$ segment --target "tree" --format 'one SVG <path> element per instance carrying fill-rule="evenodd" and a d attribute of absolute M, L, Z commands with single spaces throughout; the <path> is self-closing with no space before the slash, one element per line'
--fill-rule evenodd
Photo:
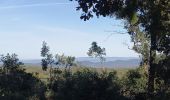
<path fill-rule="evenodd" d="M 65 66 L 65 71 L 71 72 L 70 71 L 70 67 L 74 65 L 75 63 L 75 57 L 69 56 L 65 56 L 63 53 L 62 55 L 56 54 L 54 59 L 53 55 L 50 53 L 50 49 L 49 47 L 45 41 L 44 40 L 42 46 L 41 51 L 41 55 L 43 58 L 41 63 L 42 65 L 42 69 L 46 71 L 49 65 L 50 80 L 50 84 L 52 83 L 52 79 L 55 73 L 52 72 L 59 72 L 57 71 L 61 72 L 60 71 L 58 67 L 57 70 L 53 70 L 54 65 L 55 66 L 59 66 L 57 67 L 61 66 Z"/>
<path fill-rule="evenodd" d="M 16 54 L 14 54 L 10 55 L 9 52 L 6 56 L 2 55 L 1 58 L 0 62 L 1 61 L 3 63 L 2 67 L 2 71 L 6 73 L 4 74 L 7 74 L 14 71 L 21 69 L 22 69 L 21 66 L 22 64 L 23 66 L 23 63 L 18 61 L 20 60 L 18 59 Z"/>
<path fill-rule="evenodd" d="M 92 42 L 91 46 L 88 51 L 87 54 L 88 56 L 98 58 L 98 56 L 102 65 L 105 60 L 104 56 L 106 55 L 105 48 L 100 48 L 102 47 L 98 46 L 97 42 Z"/>
<path fill-rule="evenodd" d="M 55 57 L 58 62 L 59 65 L 61 66 L 65 66 L 65 72 L 68 68 L 68 71 L 70 71 L 70 67 L 74 65 L 75 65 L 75 57 L 69 56 L 65 56 L 64 54 L 60 55 L 57 54 L 56 57 Z"/>
<path fill-rule="evenodd" d="M 66 63 L 66 69 L 68 66 L 70 71 L 70 67 L 74 65 L 75 63 L 75 57 L 69 56 L 67 56 Z"/>
<path fill-rule="evenodd" d="M 133 50 L 139 54 L 140 54 L 140 56 L 142 60 L 140 65 L 146 69 L 144 70 L 148 73 L 149 60 L 150 54 L 150 39 L 146 36 L 147 35 L 142 32 L 138 30 L 138 32 L 136 29 L 137 34 L 135 34 L 132 36 L 131 37 L 132 41 L 134 44 L 132 48 L 132 50 Z"/>
<path fill-rule="evenodd" d="M 41 51 L 41 56 L 43 57 L 41 63 L 42 65 L 42 69 L 46 71 L 49 65 L 50 67 L 49 71 L 50 75 L 50 85 L 52 81 L 52 68 L 54 63 L 53 56 L 49 51 L 50 51 L 49 45 L 48 47 L 47 44 L 44 40 L 42 46 Z"/>
<path fill-rule="evenodd" d="M 80 18 L 86 20 L 84 21 L 88 20 L 94 16 L 94 13 L 98 18 L 99 16 L 108 17 L 106 16 L 112 17 L 114 16 L 119 19 L 124 19 L 126 22 L 126 28 L 130 29 L 129 34 L 133 36 L 135 34 L 137 34 L 136 29 L 140 29 L 140 31 L 147 35 L 150 41 L 150 45 L 149 68 L 148 89 L 148 97 L 152 97 L 154 92 L 154 88 L 155 70 L 157 64 L 155 63 L 157 52 L 158 50 L 161 54 L 161 52 L 165 52 L 166 50 L 169 46 L 166 41 L 169 41 L 170 33 L 170 10 L 169 12 L 170 5 L 170 1 L 168 0 L 74 0 L 77 1 L 79 5 L 78 4 L 77 10 L 82 10 L 83 12 Z"/>
<path fill-rule="evenodd" d="M 44 100 L 44 95 L 45 89 L 44 85 L 40 80 L 33 76 L 33 74 L 27 73 L 26 73 L 24 68 L 23 67 L 24 64 L 21 62 L 19 60 L 16 54 L 7 54 L 6 56 L 2 55 L 0 59 L 0 62 L 2 62 L 2 66 L 0 68 L 1 68 L 0 73 L 0 100 L 26 100 L 30 98 L 33 98 L 34 96 L 42 100 Z"/>

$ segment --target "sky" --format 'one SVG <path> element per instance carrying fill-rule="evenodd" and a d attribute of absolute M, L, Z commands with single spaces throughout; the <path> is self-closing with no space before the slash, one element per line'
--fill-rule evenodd
<path fill-rule="evenodd" d="M 105 18 L 101 17 L 97 18 L 95 17 L 88 21 L 84 21 L 80 19 L 81 11 L 76 11 L 77 2 L 71 2 L 68 0 L 0 0 L 0 54 L 15 53 L 19 56 L 20 59 L 37 59 L 41 58 L 40 53 L 42 42 L 46 41 L 50 48 L 51 54 L 63 54 L 78 57 L 87 57 L 87 52 L 92 42 L 95 41 L 102 47 L 106 48 L 106 53 L 108 57 L 138 57 L 138 54 L 128 48 L 128 46 L 132 46 L 132 43 L 130 41 L 130 36 L 127 34 L 116 34 L 116 32 L 114 31 L 127 33 L 123 26 L 123 20 L 117 20 L 114 18 L 108 18 L 110 17 Z"/>

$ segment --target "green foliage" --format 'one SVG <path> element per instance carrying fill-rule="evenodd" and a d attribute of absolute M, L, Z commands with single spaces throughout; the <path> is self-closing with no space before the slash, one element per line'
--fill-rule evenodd
<path fill-rule="evenodd" d="M 55 99 L 64 100 L 146 100 L 147 85 L 147 81 L 148 77 L 146 71 L 141 67 L 134 69 L 130 70 L 120 79 L 117 75 L 116 71 L 105 72 L 103 71 L 99 72 L 92 70 L 86 68 L 77 70 L 78 71 L 72 72 L 71 70 L 67 71 L 63 70 L 58 67 L 54 68 L 51 72 L 52 76 L 50 82 L 52 83 L 46 85 L 39 79 L 32 74 L 26 73 L 22 66 L 23 64 L 18 59 L 16 54 L 11 55 L 7 54 L 6 56 L 2 56 L 0 60 L 4 63 L 0 69 L 0 99 L 3 100 L 57 100 Z M 155 89 L 154 100 L 168 100 L 170 96 L 169 75 L 169 60 L 167 56 L 166 59 L 160 61 L 157 65 L 164 63 L 162 67 L 158 67 L 157 69 L 159 73 L 156 73 L 157 77 L 155 80 Z M 63 60 L 65 64 L 72 61 Z M 63 55 L 61 59 L 68 58 Z"/>
<path fill-rule="evenodd" d="M 125 97 L 121 96 L 120 91 L 120 86 L 118 81 L 118 77 L 116 76 L 116 72 L 104 73 L 100 74 L 94 71 L 92 71 L 88 69 L 83 69 L 82 71 L 78 71 L 74 73 L 69 75 L 70 76 L 64 75 L 68 73 L 64 72 L 61 75 L 60 73 L 60 78 L 56 78 L 58 79 L 54 81 L 52 86 L 52 90 L 55 94 L 55 97 L 52 99 L 69 100 L 125 100 Z"/>
<path fill-rule="evenodd" d="M 53 55 L 51 54 L 50 53 L 50 49 L 48 45 L 47 47 L 47 44 L 44 40 L 42 46 L 41 51 L 41 55 L 43 58 L 41 63 L 42 65 L 42 69 L 46 71 L 48 67 L 48 65 L 52 66 L 52 65 L 54 61 L 53 59 Z M 49 68 L 51 69 L 51 67 Z"/>
<path fill-rule="evenodd" d="M 98 46 L 97 42 L 92 42 L 91 46 L 88 51 L 87 54 L 88 56 L 97 58 L 98 56 L 100 59 L 102 63 L 105 59 L 104 58 L 104 57 L 106 54 L 105 48 L 100 48 L 102 47 Z"/>
<path fill-rule="evenodd" d="M 149 46 L 149 51 L 150 52 L 146 51 L 146 54 L 149 54 L 149 58 L 146 59 L 146 61 L 149 60 L 149 66 L 148 93 L 148 97 L 150 98 L 154 97 L 150 95 L 152 95 L 154 91 L 154 83 L 156 67 L 156 60 L 157 52 L 162 53 L 169 55 L 170 41 L 170 14 L 169 10 L 170 6 L 170 1 L 168 0 L 69 0 L 72 1 L 77 1 L 78 5 L 77 10 L 81 10 L 82 12 L 81 19 L 88 20 L 94 16 L 95 15 L 98 17 L 102 16 L 105 17 L 112 17 L 114 16 L 119 19 L 123 19 L 126 21 L 126 25 L 125 25 L 128 30 L 130 29 L 129 34 L 132 35 L 132 39 L 137 34 L 141 32 L 146 35 L 148 39 L 149 37 L 149 44 L 143 43 L 140 41 L 142 44 L 142 53 L 144 53 L 143 50 L 144 50 L 148 50 L 148 46 Z M 145 54 L 143 55 L 146 56 Z"/>
<path fill-rule="evenodd" d="M 168 100 L 170 97 L 170 56 L 166 56 L 165 59 L 158 58 L 160 59 L 156 67 L 156 74 L 157 78 L 155 80 L 156 87 L 154 88 L 156 88 L 155 91 L 157 92 L 155 100 L 164 99 L 164 100 Z"/>
<path fill-rule="evenodd" d="M 56 66 L 65 66 L 65 68 L 66 70 L 68 66 L 70 70 L 70 67 L 74 65 L 75 63 L 75 57 L 69 56 L 65 56 L 64 54 L 60 55 L 56 54 L 54 59 L 53 55 L 50 53 L 49 45 L 48 47 L 46 42 L 43 42 L 41 50 L 41 56 L 43 57 L 42 62 L 42 66 L 43 70 L 47 70 L 47 68 L 50 64 L 50 69 L 52 72 L 54 64 Z"/>
<path fill-rule="evenodd" d="M 46 57 L 49 53 L 49 46 L 47 46 L 47 44 L 44 40 L 42 46 L 41 51 L 41 55 L 42 57 Z"/>
<path fill-rule="evenodd" d="M 122 80 L 122 84 L 123 86 L 122 91 L 124 95 L 132 99 L 139 100 L 134 97 L 138 96 L 138 94 L 146 93 L 147 89 L 147 74 L 144 69 L 143 67 L 139 67 L 139 68 L 131 70 L 128 71 Z"/>
<path fill-rule="evenodd" d="M 35 96 L 36 97 L 42 100 L 44 99 L 44 95 L 45 87 L 43 83 L 38 79 L 31 74 L 26 73 L 24 69 L 23 69 L 21 65 L 23 65 L 20 61 L 19 63 L 19 59 L 18 59 L 16 54 L 12 54 L 12 55 L 7 54 L 6 56 L 2 56 L 0 60 L 1 60 L 3 64 L 0 71 L 0 99 L 3 100 L 27 100 L 27 99 Z"/>
<path fill-rule="evenodd" d="M 68 56 L 66 60 L 67 66 L 72 66 L 74 64 L 75 58 L 75 57 Z"/>
<path fill-rule="evenodd" d="M 57 64 L 61 66 L 65 66 L 65 69 L 69 68 L 70 70 L 70 67 L 76 64 L 75 61 L 75 57 L 69 56 L 65 56 L 64 54 L 60 55 L 57 54 L 55 57 L 57 61 Z"/>
<path fill-rule="evenodd" d="M 11 73 L 7 75 L 1 74 L 0 79 L 0 99 L 7 100 L 25 100 L 33 96 L 37 96 L 40 100 L 41 98 L 43 99 L 44 97 L 45 87 L 43 83 L 38 79 L 35 77 L 31 75 L 33 74 L 28 74 L 24 72 L 21 71 L 16 73 Z"/>
<path fill-rule="evenodd" d="M 145 33 L 140 30 L 139 27 L 133 27 L 132 29 L 130 28 L 127 30 L 130 32 L 132 32 L 131 37 L 132 42 L 134 42 L 134 44 L 132 50 L 133 50 L 141 55 L 142 61 L 141 60 L 141 65 L 146 65 L 144 64 L 149 65 L 150 50 L 150 40 Z"/>
<path fill-rule="evenodd" d="M 20 60 L 18 59 L 16 54 L 14 54 L 10 55 L 9 53 L 5 56 L 2 55 L 1 57 L 1 61 L 0 62 L 2 62 L 3 63 L 2 68 L 2 69 L 6 74 L 10 72 L 11 71 L 19 70 L 21 65 L 24 63 L 18 61 Z"/>
<path fill-rule="evenodd" d="M 96 42 L 92 42 L 92 44 L 90 45 L 92 45 L 87 54 L 90 56 L 98 57 L 99 55 L 99 57 L 105 55 L 106 55 L 105 50 L 105 48 L 102 48 L 99 46 L 98 45 Z"/>
<path fill-rule="evenodd" d="M 170 84 L 169 82 L 170 78 L 170 74 L 169 76 L 170 72 L 170 56 L 168 56 L 164 59 L 159 61 L 158 65 L 157 63 L 157 69 L 156 67 L 157 71 L 157 74 L 156 72 L 157 77 L 161 78 L 162 79 L 168 84 Z"/>

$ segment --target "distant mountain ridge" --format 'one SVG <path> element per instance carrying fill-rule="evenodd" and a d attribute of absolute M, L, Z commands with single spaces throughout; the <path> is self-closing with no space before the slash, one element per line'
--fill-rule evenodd
<path fill-rule="evenodd" d="M 100 67 L 104 66 L 110 68 L 118 68 L 116 67 L 131 68 L 138 67 L 140 62 L 140 59 L 136 57 L 106 57 L 106 61 L 101 65 L 100 60 L 96 58 L 86 57 L 77 57 L 76 60 L 77 63 L 82 66 L 91 67 Z M 41 66 L 41 59 L 34 59 L 30 60 L 20 60 L 26 65 L 30 65 Z"/>
<path fill-rule="evenodd" d="M 132 59 L 128 60 L 119 60 L 104 62 L 102 65 L 100 62 L 96 62 L 84 61 L 78 62 L 79 65 L 90 67 L 102 67 L 103 66 L 109 68 L 131 68 L 138 67 L 140 63 L 140 60 L 136 59 Z"/>
<path fill-rule="evenodd" d="M 137 59 L 140 59 L 136 57 L 106 57 L 106 62 L 110 61 L 123 60 Z M 99 62 L 100 60 L 98 58 L 86 57 L 77 57 L 76 60 L 79 61 L 86 61 L 95 62 Z"/>

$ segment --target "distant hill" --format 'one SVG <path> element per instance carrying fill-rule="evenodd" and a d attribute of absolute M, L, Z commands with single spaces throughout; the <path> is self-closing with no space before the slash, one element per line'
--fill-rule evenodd
<path fill-rule="evenodd" d="M 127 68 L 131 68 L 138 67 L 140 62 L 140 59 L 136 57 L 106 57 L 106 61 L 104 62 L 103 66 L 110 68 L 115 68 L 119 67 L 120 69 L 120 67 Z M 78 57 L 77 59 L 76 57 L 76 61 L 79 65 L 83 66 L 92 67 L 100 67 L 102 66 L 99 59 L 88 57 Z M 22 60 L 22 63 L 23 61 L 25 65 L 37 66 L 41 66 L 41 60 L 39 59 L 33 59 L 31 60 Z"/>
<path fill-rule="evenodd" d="M 140 59 L 136 57 L 106 57 L 106 62 L 110 61 L 123 60 L 124 61 L 134 59 Z M 95 58 L 89 57 L 79 57 L 75 59 L 78 61 L 86 61 L 95 62 L 99 62 L 100 60 Z"/>
<path fill-rule="evenodd" d="M 140 62 L 140 60 L 136 59 L 132 59 L 128 60 L 121 60 L 109 61 L 105 62 L 102 64 L 99 62 L 95 62 L 85 61 L 81 61 L 77 63 L 80 65 L 90 67 L 102 67 L 103 66 L 109 68 L 131 68 L 138 67 Z"/>

